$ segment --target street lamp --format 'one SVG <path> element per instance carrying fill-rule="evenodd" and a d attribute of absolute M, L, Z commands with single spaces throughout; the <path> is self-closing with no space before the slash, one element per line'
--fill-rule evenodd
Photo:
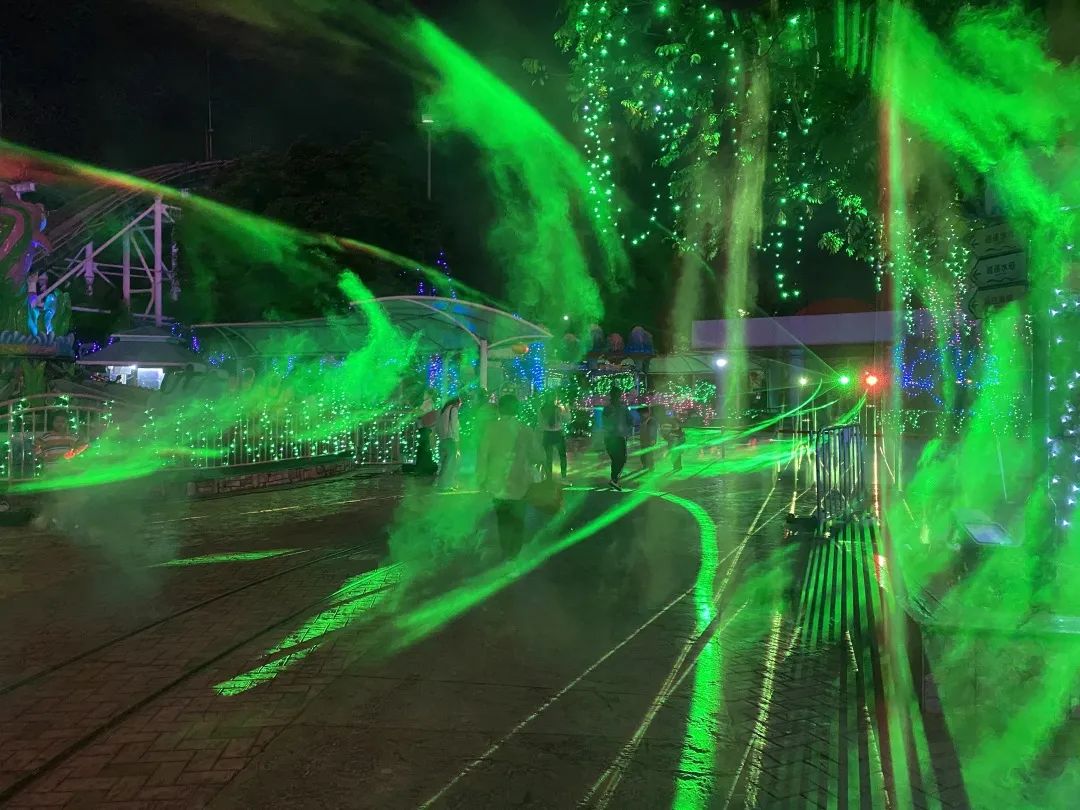
<path fill-rule="evenodd" d="M 432 197 L 432 126 L 434 123 L 434 117 L 428 113 L 422 113 L 421 123 L 427 128 L 428 139 L 427 137 L 427 199 L 430 201 Z"/>

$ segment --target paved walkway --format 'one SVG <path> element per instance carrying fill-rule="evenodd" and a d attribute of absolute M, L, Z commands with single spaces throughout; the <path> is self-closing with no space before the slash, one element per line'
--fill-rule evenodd
<path fill-rule="evenodd" d="M 13 630 L 0 654 L 0 799 L 12 807 L 549 807 L 904 806 L 898 801 L 964 806 L 932 780 L 895 779 L 895 751 L 913 750 L 910 720 L 890 718 L 882 698 L 889 665 L 878 656 L 874 537 L 865 530 L 832 542 L 783 537 L 784 518 L 800 493 L 769 471 L 659 483 L 618 495 L 579 486 L 568 493 L 564 523 L 510 566 L 482 563 L 484 524 L 463 528 L 460 515 L 474 512 L 473 496 L 414 493 L 402 507 L 403 479 L 352 480 L 193 505 L 188 512 L 153 515 L 115 531 L 91 514 L 75 539 L 3 529 L 0 623 Z M 388 528 L 402 512 L 424 531 L 403 535 Z M 437 541 L 441 526 L 460 535 L 449 547 Z"/>

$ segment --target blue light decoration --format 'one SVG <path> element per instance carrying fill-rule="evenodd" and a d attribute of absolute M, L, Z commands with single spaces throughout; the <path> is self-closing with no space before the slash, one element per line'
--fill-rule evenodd
<path fill-rule="evenodd" d="M 80 341 L 76 341 L 75 346 L 75 354 L 76 358 L 82 358 L 93 354 L 102 350 L 101 344 L 95 341 L 84 342 Z"/>
<path fill-rule="evenodd" d="M 534 391 L 538 392 L 545 391 L 547 379 L 546 345 L 542 342 L 536 342 L 528 345 L 528 353 L 512 358 L 509 362 L 510 376 L 517 380 L 530 382 Z"/>
<path fill-rule="evenodd" d="M 945 401 L 942 396 L 942 385 L 947 369 L 955 374 L 955 384 L 979 387 L 972 379 L 972 372 L 982 353 L 978 347 L 965 347 L 957 337 L 948 341 L 946 348 L 917 348 L 913 357 L 906 357 L 909 348 L 905 339 L 897 343 L 894 349 L 894 364 L 898 371 L 897 378 L 904 393 L 910 395 L 928 395 L 938 407 L 945 407 Z M 981 384 L 992 384 L 996 377 L 995 369 L 987 368 Z"/>
<path fill-rule="evenodd" d="M 448 260 L 444 251 L 440 250 L 435 261 L 435 265 L 441 270 L 448 281 L 449 293 L 449 297 L 455 299 L 457 298 L 456 290 L 453 284 Z M 434 297 L 439 295 L 439 289 L 433 284 L 427 284 L 421 274 L 421 279 L 418 284 L 417 294 L 421 296 L 430 296 Z M 417 267 L 416 272 L 422 274 L 422 270 Z"/>
<path fill-rule="evenodd" d="M 449 296 L 455 300 L 457 297 L 456 290 L 452 282 L 450 268 L 444 251 L 440 250 L 435 262 L 436 266 L 440 268 L 450 283 L 449 286 Z"/>
<path fill-rule="evenodd" d="M 441 355 L 434 355 L 429 359 L 427 372 L 428 388 L 437 389 L 442 378 L 443 366 L 443 359 Z"/>
<path fill-rule="evenodd" d="M 290 376 L 294 370 L 297 359 L 297 356 L 288 356 L 283 362 L 278 358 L 271 359 L 271 367 L 274 373 L 284 378 Z"/>

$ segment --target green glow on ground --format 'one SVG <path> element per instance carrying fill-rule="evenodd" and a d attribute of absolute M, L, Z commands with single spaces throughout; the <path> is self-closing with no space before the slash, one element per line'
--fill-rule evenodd
<path fill-rule="evenodd" d="M 399 582 L 402 569 L 401 565 L 391 565 L 353 577 L 328 598 L 337 602 L 306 621 L 299 628 L 265 651 L 264 656 L 271 658 L 282 653 L 286 654 L 239 675 L 217 684 L 213 688 L 220 695 L 228 697 L 237 695 L 272 680 L 291 666 L 305 658 L 325 643 L 326 636 L 349 626 L 359 619 L 368 617 L 386 598 Z"/>
<path fill-rule="evenodd" d="M 181 567 L 238 562 L 250 562 L 299 554 L 305 551 L 300 549 L 275 550 L 244 552 L 226 552 L 187 558 L 180 558 L 157 564 L 152 567 Z"/>

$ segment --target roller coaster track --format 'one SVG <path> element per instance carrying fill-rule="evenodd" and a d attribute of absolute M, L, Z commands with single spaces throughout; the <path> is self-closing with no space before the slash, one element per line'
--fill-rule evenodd
<path fill-rule="evenodd" d="M 48 234 L 53 246 L 52 253 L 38 256 L 33 266 L 39 270 L 51 268 L 70 259 L 82 245 L 89 241 L 93 233 L 108 223 L 111 218 L 134 200 L 147 194 L 148 190 L 137 183 L 123 186 L 99 186 L 85 192 L 49 214 Z M 155 166 L 134 173 L 133 177 L 150 184 L 176 186 L 202 180 L 211 173 L 230 164 L 232 161 L 205 161 L 201 162 L 172 163 Z"/>

